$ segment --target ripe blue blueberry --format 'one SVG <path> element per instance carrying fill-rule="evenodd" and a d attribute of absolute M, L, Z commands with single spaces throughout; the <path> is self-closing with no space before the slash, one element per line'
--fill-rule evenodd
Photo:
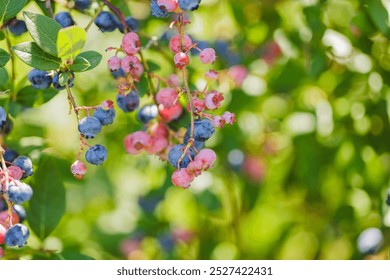
<path fill-rule="evenodd" d="M 169 151 L 168 156 L 168 160 L 171 165 L 176 168 L 178 168 L 178 162 L 181 157 L 182 157 L 185 147 L 185 145 L 181 144 L 175 146 Z M 195 154 L 194 150 L 190 147 L 187 152 L 184 156 L 180 163 L 180 168 L 186 168 L 192 159 L 193 160 L 195 156 Z M 191 157 L 191 160 L 188 154 L 189 153 Z"/>
<path fill-rule="evenodd" d="M 205 143 L 201 141 L 198 141 L 194 139 L 194 143 L 193 143 L 197 151 L 200 151 L 205 145 Z M 190 137 L 190 130 L 187 130 L 187 131 L 184 137 L 184 141 L 183 141 L 185 145 L 188 144 L 188 141 Z"/>
<path fill-rule="evenodd" d="M 75 24 L 71 16 L 68 12 L 60 12 L 55 15 L 55 20 L 64 28 L 75 25 Z"/>
<path fill-rule="evenodd" d="M 107 125 L 112 124 L 116 115 L 115 109 L 110 109 L 106 110 L 102 109 L 99 105 L 99 108 L 94 112 L 93 117 L 94 117 L 100 121 L 101 125 Z"/>
<path fill-rule="evenodd" d="M 194 121 L 194 140 L 204 142 L 210 138 L 214 132 L 215 130 L 214 125 L 213 127 L 212 122 L 206 119 L 201 119 L 203 120 L 198 120 Z M 188 129 L 189 131 L 190 129 L 190 125 Z"/>
<path fill-rule="evenodd" d="M 11 164 L 19 155 L 16 151 L 11 149 L 7 149 L 4 154 L 3 156 L 5 161 L 7 165 Z"/>
<path fill-rule="evenodd" d="M 26 217 L 27 216 L 26 211 L 22 205 L 16 204 L 13 206 L 13 210 L 15 211 L 19 218 L 19 221 L 20 223 L 24 221 Z"/>
<path fill-rule="evenodd" d="M 85 10 L 89 8 L 91 4 L 91 0 L 76 0 L 75 3 L 75 7 L 79 10 Z"/>
<path fill-rule="evenodd" d="M 0 212 L 8 209 L 8 208 L 7 204 L 3 198 L 0 198 Z"/>
<path fill-rule="evenodd" d="M 53 87 L 58 90 L 62 90 L 66 88 L 65 84 L 64 86 L 62 86 L 60 85 L 59 78 L 60 72 L 57 72 L 53 77 L 52 79 Z M 69 87 L 73 87 L 74 75 L 75 74 L 71 71 L 69 71 L 71 75 L 71 76 L 68 81 L 68 83 Z"/>
<path fill-rule="evenodd" d="M 116 100 L 118 106 L 125 112 L 131 112 L 135 110 L 139 107 L 140 100 L 138 94 L 134 91 L 132 91 L 130 92 L 124 96 L 122 94 L 118 94 Z"/>
<path fill-rule="evenodd" d="M 14 246 L 23 247 L 26 243 L 27 245 L 27 240 L 30 234 L 29 229 L 24 225 L 19 223 L 14 225 L 8 229 L 5 235 L 5 242 L 7 246 Z"/>
<path fill-rule="evenodd" d="M 101 130 L 102 129 L 102 125 L 100 121 L 95 117 L 86 117 L 82 119 L 81 119 L 78 125 L 78 129 L 81 135 L 83 135 L 85 138 L 90 139 L 94 138 Z"/>
<path fill-rule="evenodd" d="M 3 137 L 9 134 L 13 127 L 13 123 L 11 119 L 9 117 L 7 113 L 5 123 L 2 120 L 2 118 L 0 118 L 0 132 Z"/>
<path fill-rule="evenodd" d="M 152 0 L 150 4 L 151 10 L 151 14 L 156 17 L 161 18 L 166 18 L 168 16 L 168 12 L 165 10 L 161 9 L 157 2 L 157 0 Z"/>
<path fill-rule="evenodd" d="M 97 27 L 103 32 L 110 32 L 114 31 L 117 27 L 118 20 L 116 19 L 114 15 L 108 12 L 104 11 L 102 11 L 96 18 L 94 22 Z"/>
<path fill-rule="evenodd" d="M 13 162 L 12 164 L 21 168 L 24 172 L 22 178 L 23 179 L 27 177 L 32 175 L 33 171 L 33 168 L 31 160 L 26 156 L 22 155 L 22 156 L 17 157 Z"/>
<path fill-rule="evenodd" d="M 25 22 L 22 20 L 13 20 L 8 26 L 9 31 L 14 35 L 17 36 L 19 36 L 26 32 L 27 32 L 27 28 Z"/>
<path fill-rule="evenodd" d="M 132 32 L 138 32 L 139 30 L 139 21 L 134 18 L 130 16 L 129 16 L 125 18 L 125 20 L 126 24 Z M 124 33 L 124 29 L 121 23 L 118 20 L 118 28 L 121 33 Z"/>
<path fill-rule="evenodd" d="M 7 194 L 10 201 L 16 203 L 20 204 L 30 200 L 33 194 L 33 190 L 32 189 L 28 184 L 22 183 L 21 182 L 17 184 L 13 182 L 11 182 L 8 187 L 8 189 Z"/>
<path fill-rule="evenodd" d="M 157 117 L 158 113 L 158 107 L 154 104 L 150 105 L 146 105 L 141 108 L 140 109 L 137 114 L 137 117 L 139 121 L 146 124 L 147 123 L 151 120 Z"/>
<path fill-rule="evenodd" d="M 178 4 L 181 9 L 185 11 L 193 11 L 197 9 L 198 9 L 199 5 L 201 1 L 202 0 L 178 0 Z"/>
<path fill-rule="evenodd" d="M 106 159 L 108 155 L 107 149 L 104 146 L 97 144 L 88 149 L 85 156 L 86 160 L 91 164 L 96 165 L 101 165 Z"/>
<path fill-rule="evenodd" d="M 122 68 L 120 68 L 116 71 L 112 71 L 112 72 L 110 71 L 112 76 L 116 79 L 120 78 L 120 77 L 124 78 L 126 77 L 126 73 L 124 72 Z"/>
<path fill-rule="evenodd" d="M 0 106 L 0 126 L 2 130 L 5 125 L 6 125 L 7 121 L 7 113 L 4 108 Z"/>
<path fill-rule="evenodd" d="M 49 87 L 51 85 L 52 81 L 52 77 L 47 75 L 49 74 L 45 71 L 34 69 L 32 69 L 28 74 L 28 79 L 30 82 L 32 87 L 39 89 L 45 89 Z"/>

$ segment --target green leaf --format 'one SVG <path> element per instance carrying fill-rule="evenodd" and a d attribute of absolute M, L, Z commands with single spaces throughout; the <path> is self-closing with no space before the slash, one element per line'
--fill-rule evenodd
<path fill-rule="evenodd" d="M 73 63 L 70 67 L 71 70 L 75 72 L 81 72 L 90 70 L 96 67 L 100 62 L 102 58 L 101 54 L 95 51 L 85 51 L 87 52 L 80 53 L 75 59 Z"/>
<path fill-rule="evenodd" d="M 8 52 L 0 48 L 0 68 L 4 67 L 9 60 L 11 56 L 10 55 Z"/>
<path fill-rule="evenodd" d="M 366 1 L 367 5 L 368 13 L 371 19 L 374 24 L 386 37 L 390 39 L 390 29 L 388 19 L 388 13 L 382 2 L 377 0 L 368 0 Z"/>
<path fill-rule="evenodd" d="M 12 18 L 18 14 L 26 4 L 28 0 L 0 0 L 0 25 L 6 21 Z"/>
<path fill-rule="evenodd" d="M 51 70 L 59 68 L 61 61 L 60 59 L 47 53 L 40 48 L 35 42 L 25 42 L 12 47 L 13 52 L 24 62 L 29 65 L 37 69 L 42 70 Z"/>
<path fill-rule="evenodd" d="M 80 53 L 85 44 L 86 40 L 86 33 L 84 29 L 80 27 L 75 26 L 71 26 L 60 30 L 58 33 L 57 43 L 57 47 L 58 57 L 64 60 L 68 60 L 73 61 L 76 56 Z"/>
<path fill-rule="evenodd" d="M 31 86 L 28 86 L 23 88 L 18 92 L 16 102 L 20 104 L 24 107 L 30 108 L 32 107 L 39 106 L 51 100 L 58 92 L 58 91 L 53 88 L 43 89 L 37 89 Z"/>
<path fill-rule="evenodd" d="M 70 77 L 71 79 L 72 74 L 71 74 L 68 72 L 61 72 L 59 75 L 59 82 L 61 86 L 65 86 L 69 79 Z"/>
<path fill-rule="evenodd" d="M 31 228 L 40 239 L 43 240 L 57 227 L 65 211 L 65 189 L 63 180 L 66 175 L 64 170 L 68 170 L 66 162 L 52 155 L 47 154 L 43 154 L 38 166 L 37 172 L 34 174 L 32 182 L 30 182 L 34 192 L 29 204 L 30 205 L 30 209 L 28 217 L 28 221 Z"/>
<path fill-rule="evenodd" d="M 46 16 L 29 12 L 25 12 L 23 13 L 27 28 L 31 36 L 38 46 L 46 52 L 54 56 L 58 56 L 57 53 L 57 39 L 58 33 L 61 28 L 61 25 L 51 18 Z"/>

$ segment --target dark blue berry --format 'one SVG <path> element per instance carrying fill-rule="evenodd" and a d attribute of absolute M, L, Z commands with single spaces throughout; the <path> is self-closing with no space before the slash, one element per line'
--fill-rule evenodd
<path fill-rule="evenodd" d="M 199 5 L 201 1 L 202 0 L 178 0 L 179 7 L 183 10 L 186 11 L 193 11 L 197 9 L 198 9 Z"/>
<path fill-rule="evenodd" d="M 34 69 L 32 69 L 28 74 L 28 79 L 30 82 L 32 87 L 39 89 L 45 89 L 49 87 L 51 85 L 52 81 L 52 77 L 48 75 L 49 74 L 45 71 Z"/>
<path fill-rule="evenodd" d="M 8 115 L 7 117 L 7 113 L 4 108 L 0 106 L 0 128 L 1 130 L 6 126 Z"/>
<path fill-rule="evenodd" d="M 154 104 L 150 105 L 146 105 L 141 108 L 140 109 L 137 114 L 137 117 L 139 121 L 146 124 L 147 123 L 151 120 L 157 117 L 158 113 L 158 107 Z"/>
<path fill-rule="evenodd" d="M 25 22 L 22 20 L 13 20 L 8 26 L 8 28 L 13 35 L 18 36 L 22 35 L 23 33 L 27 32 L 27 28 Z"/>
<path fill-rule="evenodd" d="M 8 115 L 7 116 L 6 121 L 4 125 L 2 126 L 1 127 L 1 134 L 4 136 L 8 135 L 12 129 L 13 127 L 13 123 L 11 119 L 10 119 Z"/>
<path fill-rule="evenodd" d="M 113 14 L 110 13 L 105 11 L 102 11 L 96 18 L 94 22 L 97 27 L 103 32 L 110 32 L 114 31 L 117 27 L 118 24 L 117 23 L 118 21 Z"/>
<path fill-rule="evenodd" d="M 85 157 L 88 163 L 95 165 L 101 165 L 106 159 L 108 155 L 107 149 L 103 146 L 98 144 L 94 146 L 90 147 L 86 153 Z"/>
<path fill-rule="evenodd" d="M 64 86 L 62 86 L 60 85 L 59 78 L 60 72 L 57 72 L 53 77 L 52 79 L 53 87 L 58 90 L 62 90 L 66 88 L 65 84 Z M 68 83 L 69 87 L 73 87 L 74 76 L 73 72 L 69 71 L 71 73 L 71 77 L 68 79 Z"/>
<path fill-rule="evenodd" d="M 111 109 L 105 110 L 100 107 L 94 112 L 93 117 L 94 117 L 100 121 L 101 125 L 107 125 L 112 124 L 116 115 L 115 109 Z"/>
<path fill-rule="evenodd" d="M 178 162 L 179 160 L 182 156 L 185 149 L 185 145 L 181 144 L 174 146 L 169 152 L 168 156 L 168 160 L 171 165 L 176 168 L 178 167 Z M 190 147 L 187 151 L 180 163 L 180 168 L 186 168 L 192 159 L 193 160 L 195 156 L 195 154 L 194 150 Z M 191 157 L 191 160 L 188 154 L 189 153 Z"/>
<path fill-rule="evenodd" d="M 27 216 L 26 211 L 22 205 L 16 204 L 13 206 L 13 210 L 15 211 L 19 218 L 19 221 L 20 223 L 24 221 L 26 217 Z"/>
<path fill-rule="evenodd" d="M 91 4 L 91 0 L 76 0 L 75 3 L 75 5 L 76 9 L 81 10 L 85 10 L 89 8 Z"/>
<path fill-rule="evenodd" d="M 134 18 L 130 16 L 129 16 L 125 18 L 125 21 L 128 28 L 133 32 L 138 32 L 139 30 L 139 21 Z M 121 23 L 119 21 L 118 26 L 118 28 L 121 33 L 124 33 L 124 29 Z"/>
<path fill-rule="evenodd" d="M 8 209 L 8 206 L 4 199 L 0 198 L 0 212 Z"/>
<path fill-rule="evenodd" d="M 194 121 L 194 140 L 204 142 L 209 139 L 212 135 L 214 133 L 215 129 L 211 122 L 211 121 L 204 119 L 200 120 L 198 120 Z M 192 129 L 191 128 L 191 126 L 189 126 L 188 130 Z"/>
<path fill-rule="evenodd" d="M 116 71 L 111 72 L 112 76 L 116 79 L 120 78 L 120 77 L 124 78 L 126 77 L 126 73 L 124 72 L 122 68 L 120 68 Z"/>
<path fill-rule="evenodd" d="M 11 164 L 19 155 L 16 151 L 11 149 L 7 149 L 4 154 L 3 156 L 5 161 L 7 164 Z"/>
<path fill-rule="evenodd" d="M 150 4 L 151 10 L 151 14 L 156 17 L 160 18 L 164 18 L 168 16 L 168 12 L 165 10 L 161 9 L 157 2 L 157 0 L 152 0 Z"/>
<path fill-rule="evenodd" d="M 7 194 L 10 201 L 16 203 L 20 204 L 30 200 L 33 194 L 32 188 L 27 184 L 23 183 L 16 184 L 13 182 L 11 182 L 8 187 L 8 189 Z"/>
<path fill-rule="evenodd" d="M 95 117 L 86 117 L 81 120 L 80 121 L 78 125 L 78 129 L 81 135 L 88 139 L 92 139 L 93 138 L 101 131 L 102 127 L 100 120 Z"/>
<path fill-rule="evenodd" d="M 25 225 L 21 224 L 16 224 L 14 225 L 8 229 L 5 235 L 5 242 L 7 246 L 14 246 L 23 247 L 26 243 L 27 245 L 27 240 L 30 234 L 29 230 Z"/>
<path fill-rule="evenodd" d="M 205 143 L 201 141 L 198 141 L 194 139 L 193 145 L 194 145 L 197 151 L 200 151 L 205 145 Z M 186 135 L 185 133 L 184 141 L 183 141 L 185 145 L 188 144 L 188 141 L 190 137 L 190 130 L 187 130 Z"/>
<path fill-rule="evenodd" d="M 169 253 L 170 252 L 174 249 L 175 244 L 175 240 L 173 238 L 171 234 L 167 234 L 159 236 L 158 240 L 161 246 L 164 251 Z"/>
<path fill-rule="evenodd" d="M 71 16 L 68 12 L 60 12 L 55 15 L 55 20 L 64 28 L 75 25 L 75 24 Z"/>
<path fill-rule="evenodd" d="M 139 103 L 140 103 L 139 97 L 137 93 L 133 91 L 132 91 L 126 95 L 118 94 L 116 100 L 118 106 L 125 112 L 131 112 L 135 110 L 139 107 Z"/>
<path fill-rule="evenodd" d="M 32 175 L 33 171 L 33 168 L 31 160 L 26 156 L 22 155 L 22 156 L 17 157 L 13 162 L 12 164 L 21 168 L 24 172 L 22 179 Z"/>

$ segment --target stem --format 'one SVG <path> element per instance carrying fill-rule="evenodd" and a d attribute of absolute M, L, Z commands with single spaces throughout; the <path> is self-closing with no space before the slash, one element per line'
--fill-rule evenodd
<path fill-rule="evenodd" d="M 15 101 L 17 97 L 17 93 L 15 89 L 16 70 L 15 69 L 15 58 L 11 48 L 12 46 L 11 40 L 10 38 L 8 29 L 6 29 L 4 30 L 6 41 L 7 46 L 10 56 L 11 54 L 11 73 L 10 77 L 11 83 L 11 98 L 14 102 Z"/>
<path fill-rule="evenodd" d="M 54 18 L 54 14 L 51 4 L 51 0 L 45 0 L 45 6 L 46 8 L 49 12 L 51 17 Z"/>
<path fill-rule="evenodd" d="M 153 82 L 152 77 L 152 72 L 151 74 L 150 69 L 145 59 L 144 58 L 143 54 L 141 49 L 140 48 L 139 53 L 140 57 L 146 73 L 147 77 L 147 78 L 151 92 L 154 98 L 156 95 L 156 89 Z"/>
<path fill-rule="evenodd" d="M 90 28 L 97 17 L 103 9 L 105 5 L 106 4 L 101 4 L 100 6 L 93 17 L 91 19 L 85 28 L 85 31 L 88 32 L 89 28 Z"/>
<path fill-rule="evenodd" d="M 77 109 L 78 107 L 75 101 L 70 88 L 68 82 L 67 81 L 66 86 L 65 84 L 68 96 L 68 100 L 70 105 L 70 112 L 73 109 L 76 115 L 78 123 L 80 119 L 79 116 L 79 114 Z"/>
<path fill-rule="evenodd" d="M 0 154 L 1 168 L 3 172 L 5 179 L 5 189 L 3 190 L 3 186 L 1 186 L 1 190 L 4 191 L 4 192 L 7 190 L 7 186 L 9 181 L 8 173 L 6 165 L 3 154 L 4 154 L 5 151 L 4 151 L 3 147 L 0 146 Z M 2 195 L 7 204 L 8 208 L 8 219 L 11 227 L 13 225 L 12 220 L 12 204 L 9 200 L 6 194 L 7 193 L 2 193 L 4 194 Z"/>

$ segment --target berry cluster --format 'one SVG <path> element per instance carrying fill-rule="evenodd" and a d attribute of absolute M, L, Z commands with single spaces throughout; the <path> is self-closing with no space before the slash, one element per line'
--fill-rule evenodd
<path fill-rule="evenodd" d="M 66 86 L 60 84 L 60 76 L 63 72 L 59 71 L 55 72 L 55 71 L 48 72 L 41 70 L 33 69 L 29 72 L 27 77 L 32 87 L 36 88 L 37 89 L 46 89 L 50 87 L 52 85 L 54 89 L 58 90 L 62 90 L 66 88 Z M 71 71 L 67 71 L 67 74 L 69 78 L 68 81 L 68 85 L 69 87 L 73 87 L 74 77 L 74 73 Z"/>

